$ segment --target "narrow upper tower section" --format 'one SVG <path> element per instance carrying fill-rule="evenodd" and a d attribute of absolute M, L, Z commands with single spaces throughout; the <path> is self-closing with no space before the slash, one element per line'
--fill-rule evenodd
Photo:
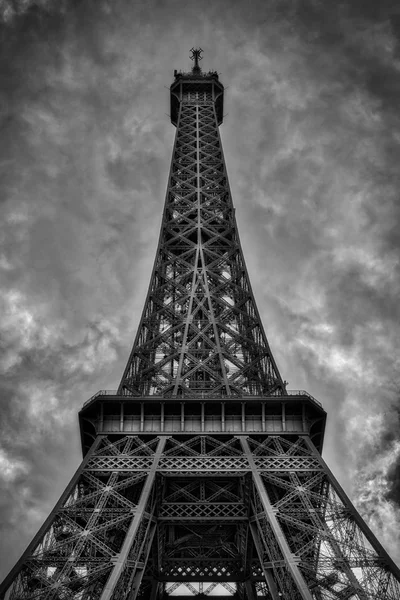
<path fill-rule="evenodd" d="M 240 244 L 218 126 L 222 122 L 224 89 L 215 72 L 204 73 L 199 67 L 202 49 L 192 49 L 193 68 L 190 73 L 175 73 L 175 80 L 171 87 L 171 121 L 177 127 L 158 249 L 148 295 L 135 341 L 118 391 L 120 395 L 142 397 L 146 396 L 218 398 L 285 394 L 285 386 L 274 360 L 255 304 Z"/>
<path fill-rule="evenodd" d="M 191 55 L 194 65 L 191 72 L 182 72 L 174 71 L 174 81 L 170 87 L 171 94 L 170 99 L 171 102 L 170 107 L 171 121 L 173 125 L 177 126 L 179 109 L 181 102 L 190 102 L 194 104 L 207 102 L 215 104 L 216 115 L 218 126 L 223 122 L 223 108 L 224 86 L 219 81 L 218 73 L 215 71 L 209 71 L 205 73 L 200 69 L 199 62 L 202 58 L 203 49 L 196 49 L 192 48 Z"/>

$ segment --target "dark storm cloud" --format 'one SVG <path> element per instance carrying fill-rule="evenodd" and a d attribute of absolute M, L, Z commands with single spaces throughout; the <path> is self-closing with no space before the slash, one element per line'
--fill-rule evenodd
<path fill-rule="evenodd" d="M 83 401 L 100 388 L 117 387 L 140 315 L 154 255 L 174 133 L 168 121 L 168 86 L 174 68 L 189 68 L 188 49 L 197 44 L 205 48 L 204 65 L 219 71 L 226 86 L 226 118 L 221 131 L 246 259 L 274 354 L 291 387 L 306 388 L 321 400 L 330 413 L 324 454 L 394 557 L 400 558 L 400 544 L 394 523 L 398 520 L 398 420 L 399 258 L 399 178 L 400 118 L 398 106 L 400 13 L 394 3 L 341 2 L 191 2 L 65 1 L 61 3 L 25 1 L 0 3 L 0 113 L 2 136 L 0 152 L 1 249 L 0 253 L 1 351 L 2 384 L 0 460 L 1 480 L 1 578 L 17 557 L 50 510 L 80 460 L 76 415 Z"/>

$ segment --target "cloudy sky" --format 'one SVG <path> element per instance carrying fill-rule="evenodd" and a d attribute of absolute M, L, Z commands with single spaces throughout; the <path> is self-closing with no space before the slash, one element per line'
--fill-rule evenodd
<path fill-rule="evenodd" d="M 144 301 L 157 242 L 174 134 L 167 114 L 173 69 L 190 69 L 189 49 L 196 44 L 204 49 L 203 67 L 217 70 L 225 87 L 225 120 L 221 131 L 241 238 L 255 295 L 278 366 L 291 389 L 305 389 L 322 402 L 329 415 L 324 456 L 360 511 L 395 560 L 400 562 L 400 437 L 399 433 L 400 343 L 400 8 L 396 1 L 240 0 L 80 0 L 0 0 L 0 305 L 0 579 L 8 572 L 53 506 L 81 459 L 76 413 L 84 401 L 99 389 L 116 389 L 127 360 Z"/>

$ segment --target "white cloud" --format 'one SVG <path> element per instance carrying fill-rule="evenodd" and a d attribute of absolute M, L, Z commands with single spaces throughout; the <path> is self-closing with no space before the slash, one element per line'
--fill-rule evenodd
<path fill-rule="evenodd" d="M 28 465 L 23 461 L 17 458 L 12 458 L 6 453 L 4 449 L 0 448 L 0 478 L 8 484 L 12 483 L 15 479 L 22 475 L 28 474 L 29 470 Z"/>

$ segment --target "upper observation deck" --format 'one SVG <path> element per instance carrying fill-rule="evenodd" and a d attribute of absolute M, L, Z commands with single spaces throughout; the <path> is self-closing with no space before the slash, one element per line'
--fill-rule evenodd
<path fill-rule="evenodd" d="M 182 72 L 174 71 L 174 81 L 170 87 L 170 107 L 171 121 L 173 125 L 177 126 L 180 106 L 182 102 L 193 104 L 201 105 L 213 103 L 215 107 L 217 122 L 219 126 L 223 121 L 223 110 L 224 88 L 216 71 L 203 72 L 198 64 L 201 59 L 201 49 L 199 50 L 192 50 L 193 55 L 192 57 L 195 62 L 193 69 L 189 72 Z"/>

